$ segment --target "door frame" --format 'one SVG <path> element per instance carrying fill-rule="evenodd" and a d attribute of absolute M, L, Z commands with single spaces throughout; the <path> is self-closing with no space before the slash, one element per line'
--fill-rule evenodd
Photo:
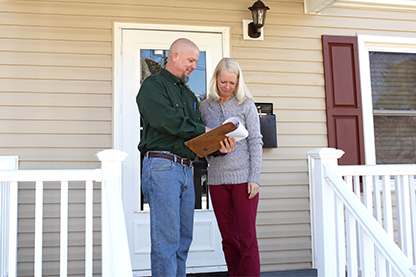
<path fill-rule="evenodd" d="M 203 27 L 193 26 L 171 25 L 154 25 L 146 24 L 124 23 L 114 23 L 113 36 L 114 34 L 113 47 L 113 113 L 112 136 L 112 144 L 114 149 L 120 150 L 125 149 L 126 145 L 123 145 L 128 137 L 124 133 L 125 124 L 129 122 L 129 120 L 124 119 L 129 109 L 122 105 L 126 105 L 123 94 L 124 94 L 123 72 L 124 68 L 123 59 L 126 61 L 127 53 L 122 53 L 123 49 L 123 34 L 125 30 L 150 31 L 162 31 L 166 33 L 171 32 L 184 32 L 202 34 L 214 34 L 218 39 L 218 34 L 222 43 L 221 50 L 218 47 L 217 53 L 222 50 L 222 57 L 230 57 L 230 27 Z M 208 265 L 201 267 L 188 267 L 187 272 L 201 272 L 226 271 L 225 260 L 220 264 L 213 266 Z M 135 276 L 146 276 L 151 274 L 145 270 L 135 271 Z M 209 83 L 208 78 L 206 83 Z"/>
<path fill-rule="evenodd" d="M 141 24 L 133 23 L 125 23 L 115 22 L 113 30 L 113 86 L 113 113 L 112 136 L 112 141 L 113 149 L 122 149 L 122 132 L 121 125 L 122 127 L 121 116 L 122 111 L 121 100 L 122 92 L 121 81 L 121 70 L 122 66 L 121 62 L 122 48 L 122 33 L 123 29 L 151 30 L 178 31 L 198 32 L 205 33 L 218 33 L 222 34 L 223 44 L 223 57 L 230 57 L 231 50 L 230 35 L 230 27 L 218 27 L 196 26 L 174 25 Z"/>

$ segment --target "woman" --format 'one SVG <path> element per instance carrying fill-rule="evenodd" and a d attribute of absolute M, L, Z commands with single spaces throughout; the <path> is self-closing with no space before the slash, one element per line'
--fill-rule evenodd
<path fill-rule="evenodd" d="M 230 276 L 260 276 L 260 267 L 258 246 L 255 226 L 259 197 L 258 193 L 262 154 L 262 137 L 260 133 L 259 118 L 252 96 L 244 81 L 241 69 L 237 61 L 231 58 L 223 58 L 216 67 L 211 83 L 207 99 L 201 103 L 200 108 L 205 125 L 210 128 L 215 128 L 219 126 L 227 119 L 231 117 L 237 117 L 249 133 L 248 137 L 237 142 L 236 150 L 225 155 L 208 157 L 208 182 L 212 203 L 222 238 L 223 249 Z"/>

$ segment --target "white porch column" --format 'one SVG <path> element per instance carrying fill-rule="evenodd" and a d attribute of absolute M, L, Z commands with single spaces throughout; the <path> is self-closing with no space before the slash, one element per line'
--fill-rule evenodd
<path fill-rule="evenodd" d="M 16 183 L 0 181 L 0 277 L 11 276 L 11 277 L 16 276 L 17 268 L 17 238 L 18 194 L 17 181 Z M 0 159 L 0 170 L 18 170 L 18 156 L 2 156 Z"/>
<path fill-rule="evenodd" d="M 112 250 L 110 244 L 111 238 L 108 214 L 107 207 L 108 207 L 107 198 L 107 181 L 113 178 L 118 178 L 120 187 L 116 188 L 121 192 L 122 176 L 122 161 L 127 157 L 127 153 L 117 150 L 109 149 L 98 152 L 96 155 L 101 162 L 102 177 L 101 198 L 102 203 L 101 206 L 101 213 L 102 227 L 101 229 L 102 243 L 101 249 L 102 253 L 102 277 L 109 277 L 114 270 L 113 265 L 111 261 L 111 254 Z"/>
<path fill-rule="evenodd" d="M 309 168 L 310 192 L 312 240 L 312 248 L 314 266 L 318 271 L 318 276 L 337 276 L 336 247 L 336 243 L 335 210 L 335 195 L 333 190 L 326 181 L 324 171 L 324 165 L 337 166 L 338 160 L 344 153 L 344 151 L 331 148 L 320 148 L 308 152 Z"/>

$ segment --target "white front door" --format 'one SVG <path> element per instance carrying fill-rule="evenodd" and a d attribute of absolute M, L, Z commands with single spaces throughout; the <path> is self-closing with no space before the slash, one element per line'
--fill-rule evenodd
<path fill-rule="evenodd" d="M 212 30 L 182 26 L 156 26 L 116 24 L 115 33 L 115 58 L 114 133 L 114 147 L 129 154 L 123 165 L 123 196 L 125 215 L 133 270 L 139 275 L 148 273 L 150 269 L 150 217 L 145 201 L 142 196 L 140 187 L 141 159 L 137 146 L 140 139 L 140 120 L 135 98 L 140 87 L 142 77 L 152 69 L 153 60 L 162 59 L 166 55 L 171 43 L 178 38 L 183 37 L 189 38 L 197 44 L 201 52 L 200 60 L 197 64 L 197 70 L 191 73 L 189 85 L 194 92 L 200 96 L 206 92 L 213 70 L 220 59 L 225 56 L 229 56 L 228 29 L 212 28 Z M 194 272 L 222 270 L 226 269 L 221 246 L 221 239 L 213 212 L 210 204 L 208 209 L 195 210 L 194 238 L 187 262 L 188 271 Z"/>

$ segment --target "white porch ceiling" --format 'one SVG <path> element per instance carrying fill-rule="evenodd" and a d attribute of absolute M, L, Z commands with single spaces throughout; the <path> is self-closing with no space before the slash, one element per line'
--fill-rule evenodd
<path fill-rule="evenodd" d="M 324 9 L 330 6 L 338 6 L 361 7 L 367 7 L 388 8 L 401 9 L 412 10 L 416 10 L 416 0 L 304 0 L 304 7 L 305 13 L 310 14 L 318 14 Z"/>

